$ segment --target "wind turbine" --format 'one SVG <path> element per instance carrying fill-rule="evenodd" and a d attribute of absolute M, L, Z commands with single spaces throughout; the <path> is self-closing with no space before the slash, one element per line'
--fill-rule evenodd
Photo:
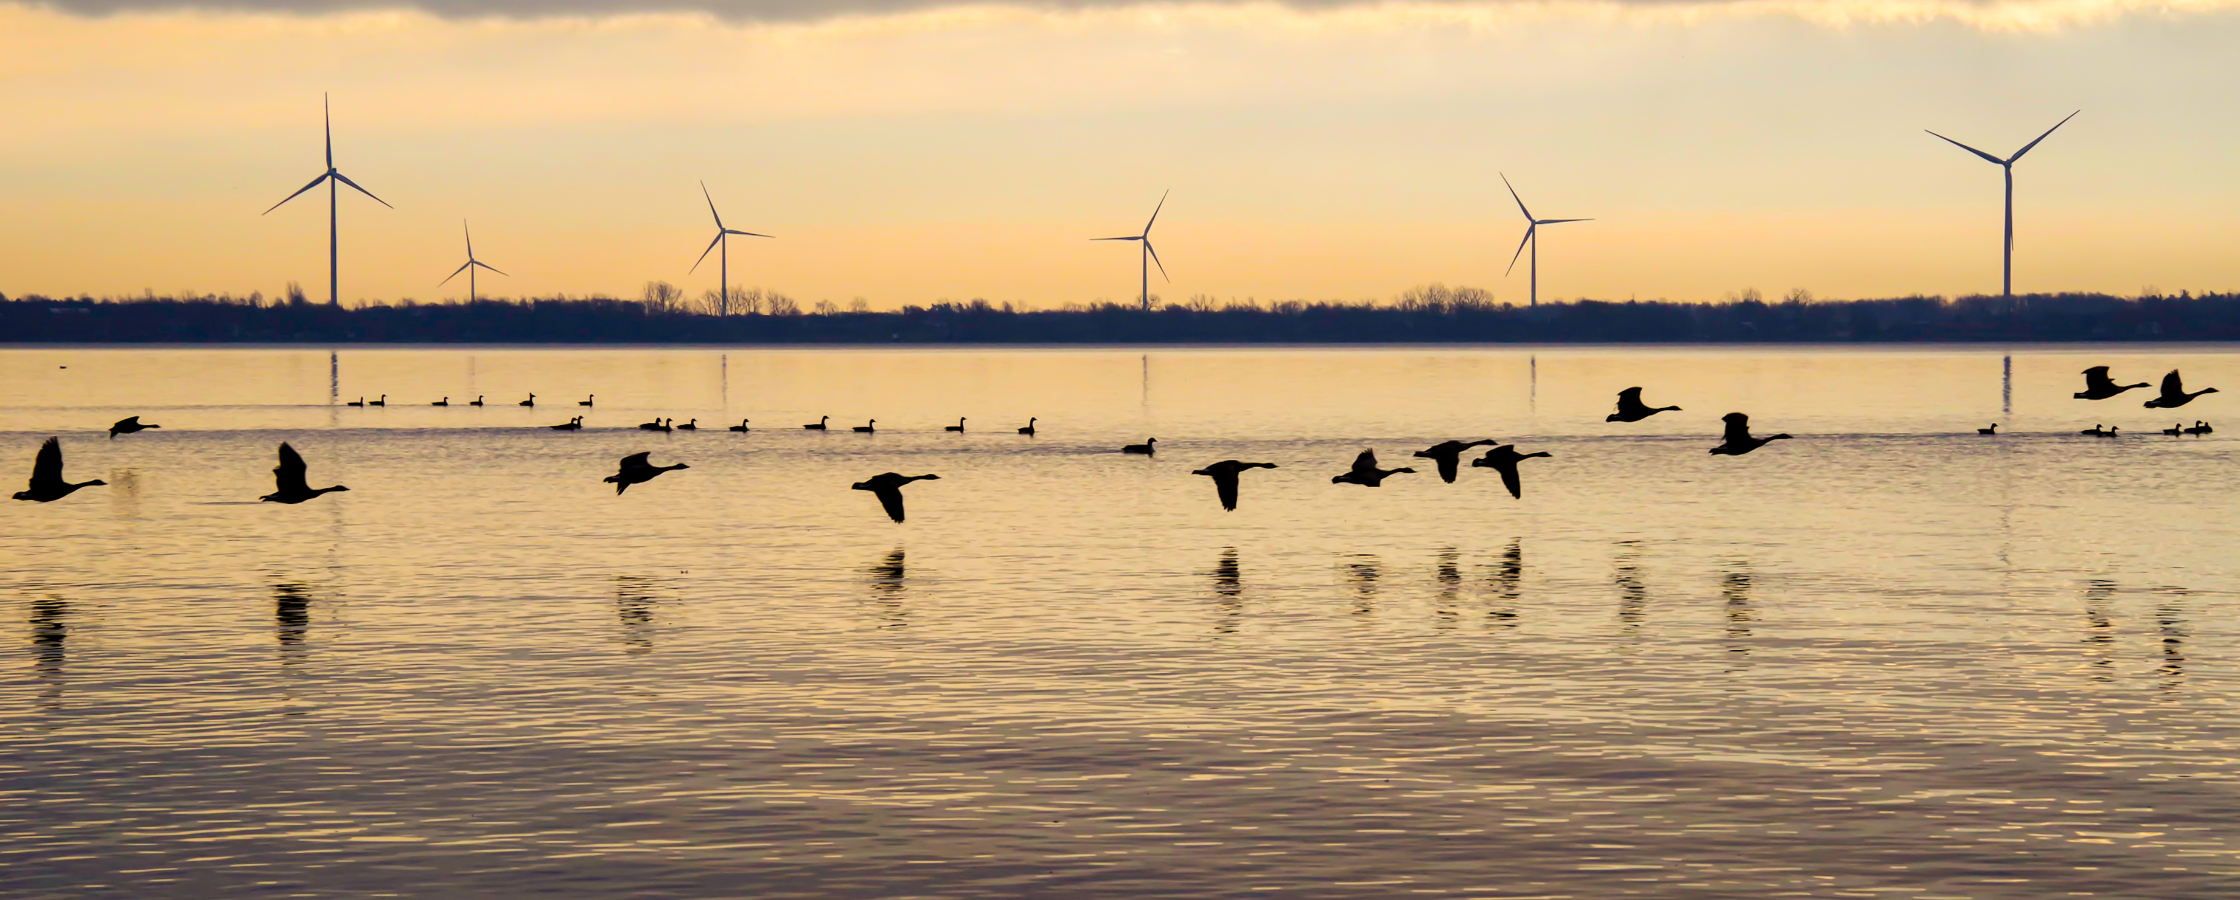
<path fill-rule="evenodd" d="M 1134 236 L 1123 236 L 1091 239 L 1095 241 L 1136 241 L 1141 243 L 1142 250 L 1139 254 L 1142 271 L 1142 282 L 1141 305 L 1144 310 L 1148 310 L 1148 271 L 1151 265 L 1157 263 L 1162 273 L 1162 277 L 1171 282 L 1164 270 L 1148 237 L 1150 231 L 1169 192 L 1164 193 L 1142 232 Z"/>
<path fill-rule="evenodd" d="M 714 251 L 720 244 L 723 248 L 723 253 L 719 255 L 722 282 L 719 315 L 728 316 L 728 249 L 727 236 L 734 235 L 769 238 L 773 236 L 728 229 L 723 223 L 713 204 L 712 200 L 702 180 L 701 185 L 718 230 L 715 238 L 694 265 L 691 271 L 695 271 L 708 253 Z"/>
<path fill-rule="evenodd" d="M 326 158 L 326 172 L 261 214 L 266 214 L 324 182 L 330 186 L 330 305 L 339 305 L 338 279 L 337 194 L 336 183 L 346 184 L 387 207 L 394 208 L 338 171 L 333 162 L 331 127 L 331 110 L 326 97 L 323 93 L 323 108 L 325 112 Z"/>
<path fill-rule="evenodd" d="M 463 272 L 470 275 L 470 305 L 475 302 L 475 268 L 487 269 L 501 275 L 507 274 L 474 258 L 470 232 L 464 219 L 462 225 L 466 240 L 467 262 L 440 283 L 439 287 Z"/>
<path fill-rule="evenodd" d="M 1573 222 L 1592 221 L 1592 218 L 1552 219 L 1535 219 L 1518 196 L 1503 174 L 1502 179 L 1528 222 L 1528 228 L 1510 265 L 1505 274 L 1512 272 L 1517 259 L 1521 257 L 1527 243 L 1532 247 L 1530 305 L 1536 307 L 1537 303 L 1537 246 L 1536 233 L 1539 226 Z"/>
<path fill-rule="evenodd" d="M 2005 177 L 2005 235 L 2003 255 L 2003 298 L 2011 300 L 2011 259 L 2014 235 L 2013 218 L 2013 195 L 2014 185 L 2012 166 L 2035 146 L 2081 111 L 2073 112 L 2037 138 L 2025 145 L 2010 157 L 2003 159 L 1931 131 L 1926 132 L 1972 153 L 1981 158 L 2002 167 Z"/>

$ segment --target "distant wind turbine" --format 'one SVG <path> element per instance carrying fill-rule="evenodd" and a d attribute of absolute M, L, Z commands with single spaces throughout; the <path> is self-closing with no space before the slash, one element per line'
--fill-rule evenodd
<path fill-rule="evenodd" d="M 470 305 L 476 301 L 474 269 L 479 268 L 489 270 L 501 275 L 507 274 L 476 259 L 473 254 L 470 231 L 464 219 L 462 225 L 466 240 L 467 262 L 445 279 L 439 285 L 447 283 L 463 271 L 470 276 Z"/>
<path fill-rule="evenodd" d="M 337 199 L 336 183 L 346 184 L 387 207 L 395 208 L 336 170 L 333 160 L 331 129 L 331 108 L 323 93 L 323 109 L 325 113 L 325 135 L 326 171 L 313 181 L 265 211 L 264 215 L 324 182 L 330 186 L 330 304 L 339 305 L 338 274 Z"/>
<path fill-rule="evenodd" d="M 719 255 L 720 269 L 719 274 L 722 280 L 719 314 L 728 316 L 728 247 L 727 236 L 734 235 L 769 238 L 774 236 L 729 229 L 723 223 L 715 207 L 703 181 L 701 185 L 718 230 L 714 239 L 690 271 L 695 271 L 708 254 L 716 250 L 720 244 L 724 251 Z"/>
<path fill-rule="evenodd" d="M 1512 272 L 1517 259 L 1521 257 L 1527 244 L 1532 246 L 1530 305 L 1537 307 L 1537 228 L 1544 225 L 1586 221 L 1592 221 L 1592 218 L 1552 219 L 1535 219 L 1506 179 L 1505 174 L 1501 174 L 1502 179 L 1528 222 L 1528 228 L 1510 265 L 1505 274 Z"/>
<path fill-rule="evenodd" d="M 2073 112 L 2037 138 L 2024 146 L 2010 157 L 2003 159 L 1931 131 L 1926 132 L 1970 152 L 1983 159 L 2003 167 L 2005 178 L 2005 235 L 2003 255 L 2003 298 L 2012 298 L 2011 269 L 2011 259 L 2014 240 L 2013 209 L 2014 184 L 2012 166 L 2035 146 L 2081 111 Z"/>
<path fill-rule="evenodd" d="M 1140 261 L 1142 269 L 1142 292 L 1140 297 L 1142 308 L 1148 311 L 1148 272 L 1151 265 L 1156 263 L 1161 270 L 1163 279 L 1171 280 L 1165 272 L 1148 237 L 1169 192 L 1164 193 L 1142 232 L 1138 235 L 1101 238 L 1091 239 L 1095 241 L 1136 241 L 1141 243 Z"/>

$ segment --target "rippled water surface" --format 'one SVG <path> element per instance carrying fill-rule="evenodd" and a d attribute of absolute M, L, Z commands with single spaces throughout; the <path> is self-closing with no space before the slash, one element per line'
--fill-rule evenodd
<path fill-rule="evenodd" d="M 863 350 L 0 350 L 0 463 L 21 479 L 40 439 L 60 435 L 72 478 L 108 480 L 56 503 L 0 506 L 0 894 L 15 897 L 1399 897 L 2240 897 L 2240 690 L 2234 679 L 2240 425 L 2200 438 L 2155 433 L 2240 404 L 2240 354 L 2210 347 L 1897 349 Z M 1395 466 L 1436 440 L 1484 436 L 1554 454 L 1527 462 L 1519 501 L 1486 469 L 1397 476 L 1378 490 L 1329 483 L 1364 446 Z M 2127 383 L 2181 366 L 2190 385 L 2226 387 L 2173 414 L 2140 408 L 2147 390 L 2099 403 L 2071 399 L 2084 366 L 2106 363 Z M 283 439 L 309 458 L 312 484 L 352 488 L 296 507 L 257 502 Z M 1731 410 L 1796 437 L 1738 459 L 1706 454 Z M 909 522 L 896 525 L 849 483 L 888 470 L 943 477 L 908 487 Z M 1265 461 L 1227 514 L 1194 468 L 1225 458 Z M 599 480 L 634 451 L 691 465 L 618 496 Z M 1686 408 L 1630 426 L 1603 422 L 1615 390 Z M 163 428 L 107 441 L 107 423 L 134 413 Z M 699 422 L 698 433 L 636 430 L 655 415 Z M 2116 441 L 2075 434 L 2098 421 L 2125 429 Z M 1155 459 L 1114 452 L 1155 435 Z M 583 413 L 580 434 L 540 428 Z M 340 405 L 388 393 L 386 409 Z"/>

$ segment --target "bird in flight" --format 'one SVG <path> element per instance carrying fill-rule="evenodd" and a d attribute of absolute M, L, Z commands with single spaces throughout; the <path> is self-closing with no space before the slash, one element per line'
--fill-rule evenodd
<path fill-rule="evenodd" d="M 291 504 L 302 503 L 327 493 L 349 491 L 349 487 L 338 485 L 316 489 L 310 488 L 306 480 L 307 464 L 298 452 L 284 442 L 278 446 L 278 465 L 273 469 L 276 479 L 276 489 L 274 493 L 262 496 L 259 500 Z"/>
<path fill-rule="evenodd" d="M 1222 507 L 1228 511 L 1235 511 L 1238 499 L 1239 477 L 1243 471 L 1256 468 L 1276 468 L 1277 464 L 1262 462 L 1245 462 L 1232 459 L 1217 462 L 1192 472 L 1192 474 L 1207 476 L 1213 479 Z"/>
<path fill-rule="evenodd" d="M 49 502 L 60 499 L 83 487 L 94 486 L 106 486 L 106 482 L 98 479 L 77 483 L 66 482 L 63 477 L 63 459 L 58 438 L 50 437 L 41 446 L 35 458 L 34 467 L 27 489 L 13 494 L 13 499 L 43 502 Z"/>
<path fill-rule="evenodd" d="M 915 481 L 928 480 L 939 480 L 939 475 L 933 474 L 906 476 L 891 472 L 886 472 L 853 484 L 852 489 L 872 492 L 879 500 L 887 513 L 894 522 L 900 523 L 905 520 L 904 500 L 900 491 L 901 487 Z"/>
<path fill-rule="evenodd" d="M 644 483 L 665 472 L 690 468 L 686 464 L 680 463 L 667 466 L 653 466 L 647 461 L 651 451 L 629 455 L 621 459 L 618 472 L 614 475 L 603 478 L 604 482 L 616 484 L 616 494 L 621 495 L 630 485 Z"/>

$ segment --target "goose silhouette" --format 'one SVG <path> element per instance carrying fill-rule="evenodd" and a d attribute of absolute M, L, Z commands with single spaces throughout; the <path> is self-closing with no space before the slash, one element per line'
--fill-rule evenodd
<path fill-rule="evenodd" d="M 1606 422 L 1636 422 L 1663 411 L 1681 411 L 1680 407 L 1675 406 L 1663 407 L 1648 407 L 1641 399 L 1642 387 L 1635 386 L 1619 391 L 1616 410 L 1606 417 Z"/>
<path fill-rule="evenodd" d="M 1155 455 L 1155 446 L 1157 438 L 1148 438 L 1145 443 L 1125 445 L 1120 451 L 1127 454 Z"/>
<path fill-rule="evenodd" d="M 905 510 L 901 487 L 915 481 L 928 480 L 939 480 L 940 476 L 933 474 L 905 476 L 892 472 L 887 472 L 853 484 L 851 489 L 869 491 L 878 498 L 889 517 L 896 523 L 905 522 Z"/>
<path fill-rule="evenodd" d="M 13 499 L 41 502 L 49 502 L 63 498 L 81 488 L 92 486 L 106 486 L 106 482 L 99 479 L 76 483 L 67 482 L 63 477 L 64 462 L 58 438 L 50 437 L 42 443 L 35 457 L 34 467 L 26 490 L 13 493 Z"/>
<path fill-rule="evenodd" d="M 2218 392 L 2217 387 L 2206 388 L 2189 393 L 2185 391 L 2178 370 L 2174 369 L 2163 378 L 2160 387 L 2160 395 L 2156 398 L 2145 402 L 2144 408 L 2177 408 L 2185 405 L 2201 395 Z"/>
<path fill-rule="evenodd" d="M 478 407 L 482 407 L 486 405 L 484 401 L 483 395 L 477 395 L 476 399 L 469 403 L 470 406 Z"/>
<path fill-rule="evenodd" d="M 802 428 L 806 430 L 827 431 L 829 416 L 823 416 L 818 423 L 808 424 L 803 425 Z"/>
<path fill-rule="evenodd" d="M 851 430 L 856 433 L 875 433 L 875 419 L 870 419 L 865 426 L 854 426 Z"/>
<path fill-rule="evenodd" d="M 578 402 L 578 405 L 584 407 L 594 407 L 595 394 L 587 394 L 586 399 Z"/>
<path fill-rule="evenodd" d="M 675 426 L 676 429 L 680 430 L 697 431 L 696 418 L 691 418 L 686 424 Z"/>
<path fill-rule="evenodd" d="M 1030 417 L 1030 422 L 1025 426 L 1021 427 L 1016 431 L 1020 434 L 1031 436 L 1036 434 L 1035 422 L 1037 421 L 1035 417 Z"/>
<path fill-rule="evenodd" d="M 1978 435 L 1996 435 L 1997 423 L 1993 422 L 1989 427 L 1977 429 Z"/>
<path fill-rule="evenodd" d="M 363 407 L 367 404 L 362 396 L 357 399 L 357 400 L 346 403 L 346 406 L 353 407 Z"/>
<path fill-rule="evenodd" d="M 386 407 L 386 395 L 382 394 L 379 398 L 366 404 L 367 406 L 382 407 Z"/>
<path fill-rule="evenodd" d="M 964 425 L 966 418 L 960 417 L 958 424 L 954 426 L 944 426 L 944 432 L 955 432 L 960 433 L 965 431 Z"/>
<path fill-rule="evenodd" d="M 2082 372 L 2086 380 L 2086 390 L 2072 394 L 2076 399 L 2098 400 L 2111 398 L 2131 389 L 2149 387 L 2148 383 L 2121 385 L 2116 384 L 2109 375 L 2109 366 L 2102 365 L 2088 368 Z"/>
<path fill-rule="evenodd" d="M 751 420 L 743 418 L 740 424 L 735 426 L 730 426 L 728 430 L 734 432 L 749 432 L 748 422 Z"/>
<path fill-rule="evenodd" d="M 1262 462 L 1244 462 L 1231 459 L 1217 462 L 1191 472 L 1195 475 L 1209 476 L 1213 481 L 1221 504 L 1226 511 L 1234 511 L 1238 501 L 1239 476 L 1244 471 L 1256 468 L 1277 468 L 1277 464 Z"/>
<path fill-rule="evenodd" d="M 527 398 L 516 405 L 523 407 L 535 407 L 535 396 L 533 392 L 528 394 Z"/>
<path fill-rule="evenodd" d="M 547 426 L 550 430 L 576 431 L 582 429 L 582 416 L 575 416 L 565 423 L 555 425 Z"/>
<path fill-rule="evenodd" d="M 2103 430 L 2102 424 L 2096 423 L 2092 428 L 2080 431 L 2079 434 L 2094 436 L 2104 436 L 2108 433 Z"/>
<path fill-rule="evenodd" d="M 637 427 L 641 430 L 667 433 L 672 430 L 671 426 L 661 418 L 657 418 L 649 423 L 642 423 Z"/>
<path fill-rule="evenodd" d="M 276 478 L 276 489 L 274 493 L 262 496 L 259 500 L 289 504 L 298 504 L 315 498 L 327 493 L 350 491 L 348 487 L 339 485 L 315 489 L 309 487 L 306 479 L 307 465 L 299 453 L 287 443 L 283 442 L 278 448 L 278 464 L 273 471 Z"/>
<path fill-rule="evenodd" d="M 2194 426 L 2187 429 L 2185 433 L 2198 436 L 2212 433 L 2213 429 L 2209 424 L 2203 421 L 2197 420 Z"/>
<path fill-rule="evenodd" d="M 443 399 L 431 403 L 430 406 L 443 407 L 449 407 L 448 397 L 446 395 Z"/>
<path fill-rule="evenodd" d="M 1782 433 L 1760 438 L 1752 436 L 1749 431 L 1747 415 L 1739 412 L 1731 412 L 1722 417 L 1726 424 L 1723 443 L 1709 450 L 1710 454 L 1737 456 L 1747 454 L 1772 441 L 1792 438 L 1790 434 Z"/>
<path fill-rule="evenodd" d="M 603 482 L 616 484 L 616 495 L 620 495 L 631 485 L 647 482 L 665 472 L 690 468 L 687 464 L 679 463 L 667 466 L 654 466 L 649 463 L 650 450 L 626 456 L 620 460 L 618 472 L 603 479 Z"/>
<path fill-rule="evenodd" d="M 160 428 L 160 425 L 149 423 L 141 423 L 138 416 L 130 416 L 116 422 L 109 429 L 109 439 L 113 440 L 118 434 L 130 434 L 151 428 Z"/>
<path fill-rule="evenodd" d="M 1521 499 L 1521 477 L 1518 464 L 1523 460 L 1533 458 L 1549 458 L 1553 455 L 1544 451 L 1521 453 L 1512 445 L 1500 445 L 1491 449 L 1482 457 L 1472 462 L 1472 467 L 1483 467 L 1497 469 L 1504 485 L 1514 498 Z"/>
<path fill-rule="evenodd" d="M 2182 423 L 2175 424 L 2170 428 L 2162 430 L 2163 434 L 2171 436 L 2179 436 L 2184 433 L 2184 429 Z"/>
<path fill-rule="evenodd" d="M 1497 441 L 1486 439 L 1466 442 L 1448 440 L 1412 454 L 1418 458 L 1429 458 L 1436 461 L 1438 474 L 1445 483 L 1454 483 L 1458 475 L 1460 455 L 1473 447 L 1497 444 Z"/>
<path fill-rule="evenodd" d="M 1373 488 L 1381 486 L 1381 482 L 1392 475 L 1405 473 L 1413 474 L 1415 470 L 1407 468 L 1382 469 L 1378 467 L 1373 449 L 1366 449 L 1357 456 L 1348 472 L 1332 478 L 1332 484 L 1354 484 Z"/>
<path fill-rule="evenodd" d="M 2101 432 L 2099 436 L 2107 438 L 2115 438 L 2120 436 L 2119 431 L 2119 427 L 2115 426 L 2110 426 L 2105 432 Z"/>

